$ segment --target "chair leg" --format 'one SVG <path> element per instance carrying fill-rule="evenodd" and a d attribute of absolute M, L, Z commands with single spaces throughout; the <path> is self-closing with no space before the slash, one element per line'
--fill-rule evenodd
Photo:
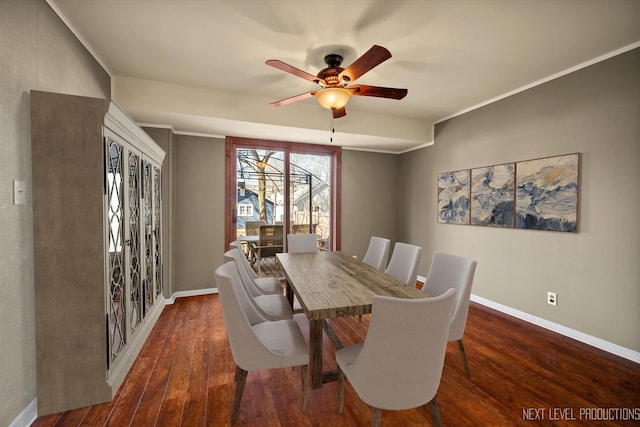
<path fill-rule="evenodd" d="M 235 380 L 235 393 L 234 400 L 231 417 L 231 425 L 235 424 L 240 407 L 242 396 L 246 382 L 247 372 L 239 367 L 236 367 L 234 382 Z"/>
<path fill-rule="evenodd" d="M 338 365 L 337 371 L 338 369 L 338 387 L 339 409 L 339 413 L 343 413 L 344 401 L 344 381 L 345 377 L 344 373 Z"/>
<path fill-rule="evenodd" d="M 439 427 L 443 426 L 442 425 L 442 421 L 440 415 L 439 407 L 436 396 L 434 396 L 434 398 L 429 402 L 430 410 L 431 413 L 434 426 Z"/>
<path fill-rule="evenodd" d="M 468 363 L 462 339 L 461 339 L 457 341 L 461 354 L 463 361 L 463 362 L 467 376 L 469 379 L 471 377 L 470 373 L 470 369 Z"/>
<path fill-rule="evenodd" d="M 381 420 L 382 410 L 378 408 L 374 407 L 372 409 L 372 427 L 380 427 L 381 425 Z"/>
<path fill-rule="evenodd" d="M 308 384 L 307 386 L 308 378 L 308 372 L 307 365 L 303 365 L 301 366 L 302 388 L 302 407 L 303 413 L 306 413 L 307 407 L 307 402 Z"/>

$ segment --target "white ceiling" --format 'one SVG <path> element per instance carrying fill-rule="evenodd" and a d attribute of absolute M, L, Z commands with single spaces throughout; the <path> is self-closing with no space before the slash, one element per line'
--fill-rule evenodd
<path fill-rule="evenodd" d="M 172 127 L 177 132 L 243 136 L 322 143 L 329 143 L 330 114 L 312 98 L 282 107 L 268 107 L 268 103 L 317 88 L 311 83 L 263 64 L 267 59 L 278 59 L 315 75 L 323 66 L 323 54 L 337 51 L 345 56 L 344 67 L 375 44 L 388 48 L 394 56 L 357 80 L 361 84 L 408 88 L 408 95 L 401 101 L 354 96 L 347 106 L 347 116 L 335 121 L 334 143 L 347 147 L 399 153 L 432 142 L 432 124 L 534 84 L 640 45 L 640 1 L 636 0 L 228 0 L 46 0 L 112 76 L 112 97 L 138 122 Z"/>

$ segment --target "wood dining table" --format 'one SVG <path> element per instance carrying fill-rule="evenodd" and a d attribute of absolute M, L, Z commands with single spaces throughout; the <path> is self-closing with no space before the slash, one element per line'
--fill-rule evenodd
<path fill-rule="evenodd" d="M 343 253 L 328 251 L 320 251 L 315 253 L 278 253 L 277 257 L 283 270 L 286 281 L 286 295 L 293 308 L 294 293 L 309 321 L 310 359 L 309 366 L 312 388 L 320 388 L 324 382 L 333 381 L 336 377 L 335 373 L 323 373 L 322 362 L 322 338 L 323 326 L 334 342 L 338 341 L 326 323 L 327 319 L 344 316 L 370 314 L 374 295 L 379 295 L 403 298 L 423 298 L 427 296 L 422 291 Z"/>

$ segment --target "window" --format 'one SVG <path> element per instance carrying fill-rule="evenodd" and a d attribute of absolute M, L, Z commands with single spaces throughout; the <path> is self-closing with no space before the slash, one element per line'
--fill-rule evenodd
<path fill-rule="evenodd" d="M 237 216 L 242 217 L 252 217 L 253 215 L 253 205 L 245 204 L 238 204 L 237 207 Z"/>
<path fill-rule="evenodd" d="M 284 224 L 285 234 L 299 230 L 312 230 L 319 235 L 324 247 L 329 250 L 340 250 L 340 179 L 341 147 L 232 137 L 226 137 L 225 191 L 225 245 L 245 234 L 247 222 L 259 221 L 265 224 Z"/>

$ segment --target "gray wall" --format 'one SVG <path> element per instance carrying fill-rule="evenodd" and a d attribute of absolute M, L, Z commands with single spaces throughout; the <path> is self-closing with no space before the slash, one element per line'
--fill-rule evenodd
<path fill-rule="evenodd" d="M 224 262 L 224 221 L 225 141 L 221 139 L 181 135 L 175 135 L 175 163 L 176 167 L 175 194 L 175 291 L 187 291 L 215 287 L 214 269 Z"/>
<path fill-rule="evenodd" d="M 0 255 L 0 350 L 0 425 L 8 425 L 36 398 L 35 334 L 31 184 L 30 118 L 29 91 L 33 89 L 105 98 L 110 97 L 110 78 L 88 53 L 43 0 L 1 0 L 0 5 L 0 63 L 2 67 L 0 74 Z M 13 179 L 27 181 L 27 205 L 13 206 Z"/>
<path fill-rule="evenodd" d="M 343 252 L 355 255 L 360 259 L 364 256 L 371 236 L 374 235 L 395 240 L 397 231 L 397 211 L 400 201 L 397 189 L 398 159 L 396 155 L 347 150 L 342 151 L 342 231 L 341 240 Z"/>
<path fill-rule="evenodd" d="M 221 139 L 194 136 L 174 135 L 175 175 L 175 291 L 189 291 L 216 287 L 212 271 L 224 261 L 224 179 L 225 141 Z M 342 250 L 362 258 L 372 233 L 394 240 L 396 235 L 396 209 L 398 204 L 396 186 L 397 165 L 398 157 L 393 155 L 344 150 L 342 156 Z M 371 197 L 370 188 L 376 188 L 376 197 Z M 153 138 L 157 132 L 146 129 Z"/>
<path fill-rule="evenodd" d="M 476 295 L 602 339 L 635 351 L 640 351 L 640 261 L 640 227 L 637 216 L 640 209 L 640 84 L 640 49 L 636 49 L 437 125 L 434 146 L 403 155 L 400 160 L 398 185 L 403 203 L 398 219 L 400 238 L 414 241 L 424 247 L 419 273 L 426 276 L 433 251 L 442 251 L 474 257 L 478 262 L 473 290 Z M 581 152 L 579 233 L 566 233 L 436 224 L 436 176 L 441 172 L 570 153 Z M 558 307 L 546 305 L 546 291 L 558 292 Z"/>

